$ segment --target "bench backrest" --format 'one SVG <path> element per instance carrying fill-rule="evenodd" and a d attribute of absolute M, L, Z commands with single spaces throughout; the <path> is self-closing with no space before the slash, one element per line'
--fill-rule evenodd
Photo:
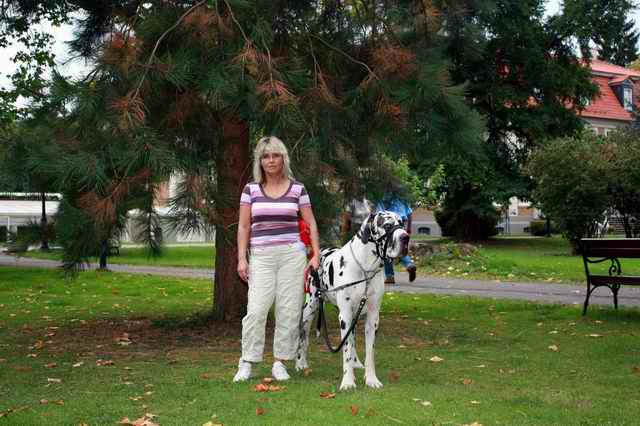
<path fill-rule="evenodd" d="M 640 239 L 630 238 L 608 239 L 596 239 L 586 238 L 581 240 L 581 246 L 583 257 L 598 257 L 609 258 L 613 257 L 620 258 L 640 258 Z"/>

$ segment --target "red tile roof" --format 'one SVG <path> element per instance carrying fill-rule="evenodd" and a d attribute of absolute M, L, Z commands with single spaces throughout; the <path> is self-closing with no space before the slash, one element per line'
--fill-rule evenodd
<path fill-rule="evenodd" d="M 613 91 L 609 85 L 611 78 L 603 76 L 598 76 L 594 75 L 591 79 L 598 84 L 600 92 L 580 114 L 582 117 L 586 117 L 607 119 L 628 121 L 632 121 L 633 117 L 629 112 L 625 110 Z M 636 97 L 640 87 L 636 86 L 634 90 Z M 619 67 L 613 65 L 611 66 L 626 70 L 625 68 Z"/>
<path fill-rule="evenodd" d="M 595 72 L 607 73 L 609 74 L 624 75 L 635 77 L 640 77 L 640 72 L 632 69 L 623 67 L 616 65 L 594 58 L 590 64 L 590 68 Z"/>

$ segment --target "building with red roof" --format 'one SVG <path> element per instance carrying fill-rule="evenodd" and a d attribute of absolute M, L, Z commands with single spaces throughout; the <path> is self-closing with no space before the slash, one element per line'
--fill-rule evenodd
<path fill-rule="evenodd" d="M 640 71 L 633 70 L 596 59 L 593 59 L 589 65 L 592 72 L 592 78 L 599 88 L 599 94 L 587 104 L 584 110 L 578 113 L 598 135 L 606 135 L 613 129 L 629 125 L 635 120 L 634 107 L 640 94 Z"/>

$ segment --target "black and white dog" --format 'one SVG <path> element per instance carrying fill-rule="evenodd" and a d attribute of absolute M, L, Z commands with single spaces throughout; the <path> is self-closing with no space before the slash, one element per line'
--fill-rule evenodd
<path fill-rule="evenodd" d="M 365 333 L 365 362 L 364 367 L 359 360 L 356 352 L 354 332 L 350 334 L 343 348 L 343 377 L 340 387 L 341 391 L 356 388 L 354 368 L 364 368 L 366 385 L 373 388 L 379 388 L 383 386 L 376 376 L 374 357 L 374 344 L 379 321 L 379 313 L 384 293 L 384 275 L 381 271 L 385 257 L 391 259 L 408 254 L 409 235 L 404 229 L 400 216 L 392 212 L 384 211 L 369 216 L 356 235 L 343 247 L 322 250 L 318 274 L 320 283 L 309 277 L 310 297 L 303 307 L 300 341 L 296 361 L 296 369 L 300 371 L 308 368 L 307 356 L 310 326 L 319 305 L 319 297 L 338 306 L 341 335 L 343 340 L 349 329 L 360 304 L 365 296 L 366 302 L 361 315 L 366 314 Z"/>

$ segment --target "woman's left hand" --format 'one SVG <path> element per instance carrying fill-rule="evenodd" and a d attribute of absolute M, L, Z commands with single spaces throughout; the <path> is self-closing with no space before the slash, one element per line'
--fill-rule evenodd
<path fill-rule="evenodd" d="M 319 268 L 319 256 L 315 256 L 315 254 L 309 261 L 305 269 L 305 274 L 312 269 L 312 270 L 317 271 Z"/>

